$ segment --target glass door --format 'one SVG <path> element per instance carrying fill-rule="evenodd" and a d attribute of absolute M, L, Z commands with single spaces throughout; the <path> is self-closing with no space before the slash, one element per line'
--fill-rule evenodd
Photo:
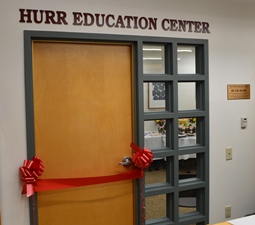
<path fill-rule="evenodd" d="M 145 174 L 144 186 L 145 206 L 145 224 L 185 224 L 187 225 L 196 224 L 200 225 L 207 224 L 209 215 L 208 204 L 209 204 L 208 195 L 209 165 L 208 167 L 209 139 L 208 131 L 209 125 L 208 100 L 208 75 L 207 42 L 196 40 L 185 40 L 182 39 L 165 42 L 159 42 L 143 41 L 143 68 L 144 120 L 144 146 L 152 150 L 154 157 L 153 162 Z"/>

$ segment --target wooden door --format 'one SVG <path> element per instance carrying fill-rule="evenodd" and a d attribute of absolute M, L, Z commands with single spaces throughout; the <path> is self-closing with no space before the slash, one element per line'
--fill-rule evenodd
<path fill-rule="evenodd" d="M 42 42 L 37 41 L 33 43 L 33 84 L 34 106 L 35 151 L 37 157 L 43 159 L 45 170 L 41 178 L 59 178 L 92 177 L 118 174 L 133 169 L 118 165 L 124 156 L 131 156 L 133 150 L 129 147 L 133 137 L 132 61 L 132 45 L 78 43 Z M 115 225 L 119 224 L 126 225 L 134 224 L 134 184 L 132 180 L 61 190 L 42 192 L 38 193 L 38 225 L 82 225 Z"/>

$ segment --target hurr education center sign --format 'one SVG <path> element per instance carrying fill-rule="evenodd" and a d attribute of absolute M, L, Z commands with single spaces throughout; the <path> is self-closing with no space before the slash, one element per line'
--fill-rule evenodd
<path fill-rule="evenodd" d="M 72 21 L 67 21 L 67 13 L 64 11 L 40 10 L 34 9 L 19 9 L 20 17 L 19 23 L 53 24 L 58 25 L 68 25 L 69 23 L 75 26 L 92 26 L 103 27 L 129 29 L 140 29 L 157 30 L 159 27 L 165 31 L 185 32 L 204 33 L 210 33 L 209 26 L 209 22 L 193 21 L 185 20 L 169 19 L 165 18 L 158 22 L 158 18 L 121 15 L 105 14 L 81 12 L 72 12 Z"/>

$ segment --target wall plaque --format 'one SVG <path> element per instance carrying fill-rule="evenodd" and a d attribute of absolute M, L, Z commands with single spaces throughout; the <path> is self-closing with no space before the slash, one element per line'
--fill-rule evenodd
<path fill-rule="evenodd" d="M 227 84 L 228 94 L 228 100 L 243 99 L 250 99 L 250 84 L 229 84 L 228 86 Z"/>

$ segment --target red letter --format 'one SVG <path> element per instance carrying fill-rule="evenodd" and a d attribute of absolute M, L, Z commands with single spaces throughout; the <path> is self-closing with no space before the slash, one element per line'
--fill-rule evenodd
<path fill-rule="evenodd" d="M 98 27 L 102 27 L 104 24 L 104 20 L 105 14 L 95 14 L 96 18 L 96 24 Z M 102 17 L 102 21 L 100 25 L 99 21 L 100 15 Z"/>
<path fill-rule="evenodd" d="M 82 15 L 82 13 L 77 12 L 73 12 L 74 20 L 73 25 L 82 25 L 82 22 L 84 21 L 80 21 L 80 19 Z"/>
<path fill-rule="evenodd" d="M 169 20 L 167 19 L 163 19 L 161 24 L 162 28 L 162 29 L 166 31 L 169 30 L 169 26 L 167 29 L 165 26 L 165 22 L 169 23 Z"/>
<path fill-rule="evenodd" d="M 157 18 L 148 18 L 149 20 L 149 28 L 151 31 L 152 27 L 153 25 L 154 30 L 157 30 Z"/>
<path fill-rule="evenodd" d="M 94 21 L 94 16 L 92 14 L 88 13 L 83 13 L 84 17 L 84 24 L 82 25 L 86 26 L 90 26 L 93 25 Z M 89 24 L 88 22 L 88 16 L 89 16 L 91 20 Z"/>
<path fill-rule="evenodd" d="M 121 28 L 125 28 L 123 20 L 121 16 L 118 16 L 118 17 L 115 27 L 117 27 L 118 29 L 119 25 L 118 25 L 119 23 Z"/>
<path fill-rule="evenodd" d="M 186 21 L 184 20 L 185 21 L 181 20 L 178 20 L 179 26 L 179 27 L 178 31 L 182 31 L 186 32 Z"/>
<path fill-rule="evenodd" d="M 56 24 L 58 23 L 54 20 L 55 12 L 50 10 L 45 10 L 46 17 L 45 22 L 45 24 L 51 24 L 49 23 Z"/>
<path fill-rule="evenodd" d="M 125 16 L 124 19 L 125 21 L 127 18 L 127 24 L 126 28 L 131 28 L 130 22 L 132 21 L 129 21 L 133 19 L 133 17 L 131 16 Z"/>
<path fill-rule="evenodd" d="M 170 30 L 173 31 L 177 31 L 178 27 L 176 27 L 177 21 L 178 20 L 170 20 L 170 25 L 171 23 Z"/>
<path fill-rule="evenodd" d="M 193 32 L 192 28 L 192 24 L 194 24 L 194 22 L 192 21 L 186 21 L 186 24 L 188 24 L 189 28 L 188 32 Z"/>
<path fill-rule="evenodd" d="M 202 22 L 203 29 L 202 33 L 210 33 L 209 28 L 209 23 L 206 22 Z"/>
<path fill-rule="evenodd" d="M 38 20 L 37 15 L 38 10 L 33 10 L 34 22 L 37 23 L 42 23 L 43 19 L 43 16 L 44 10 L 40 10 L 40 20 Z"/>
<path fill-rule="evenodd" d="M 143 17 L 142 17 L 140 18 L 139 19 L 139 27 L 142 29 L 146 29 L 148 27 L 148 23 L 147 18 Z M 144 21 L 144 25 L 143 26 L 142 19 Z"/>
<path fill-rule="evenodd" d="M 23 22 L 32 23 L 31 16 L 31 11 L 33 10 L 27 9 L 28 10 L 23 9 L 19 9 L 20 13 L 20 18 L 19 22 L 25 23 Z M 27 17 L 27 21 L 25 21 L 25 17 Z M 26 11 L 27 11 L 27 14 L 23 13 Z"/>
<path fill-rule="evenodd" d="M 133 28 L 136 29 L 138 29 L 137 21 L 138 17 L 134 16 L 136 17 L 132 17 L 134 18 L 134 24 Z"/>
<path fill-rule="evenodd" d="M 66 20 L 65 21 L 66 16 L 66 12 L 62 11 L 57 11 L 56 14 L 57 12 L 58 19 L 57 24 L 62 24 L 62 23 L 66 25 L 68 24 Z"/>
<path fill-rule="evenodd" d="M 115 23 L 111 24 L 109 22 L 109 17 L 111 17 L 114 21 L 114 18 L 115 20 L 114 15 L 110 15 L 112 14 L 106 16 L 106 24 L 108 27 L 112 27 L 115 26 Z"/>
<path fill-rule="evenodd" d="M 194 22 L 195 29 L 194 32 L 199 33 L 201 33 L 201 22 Z"/>

